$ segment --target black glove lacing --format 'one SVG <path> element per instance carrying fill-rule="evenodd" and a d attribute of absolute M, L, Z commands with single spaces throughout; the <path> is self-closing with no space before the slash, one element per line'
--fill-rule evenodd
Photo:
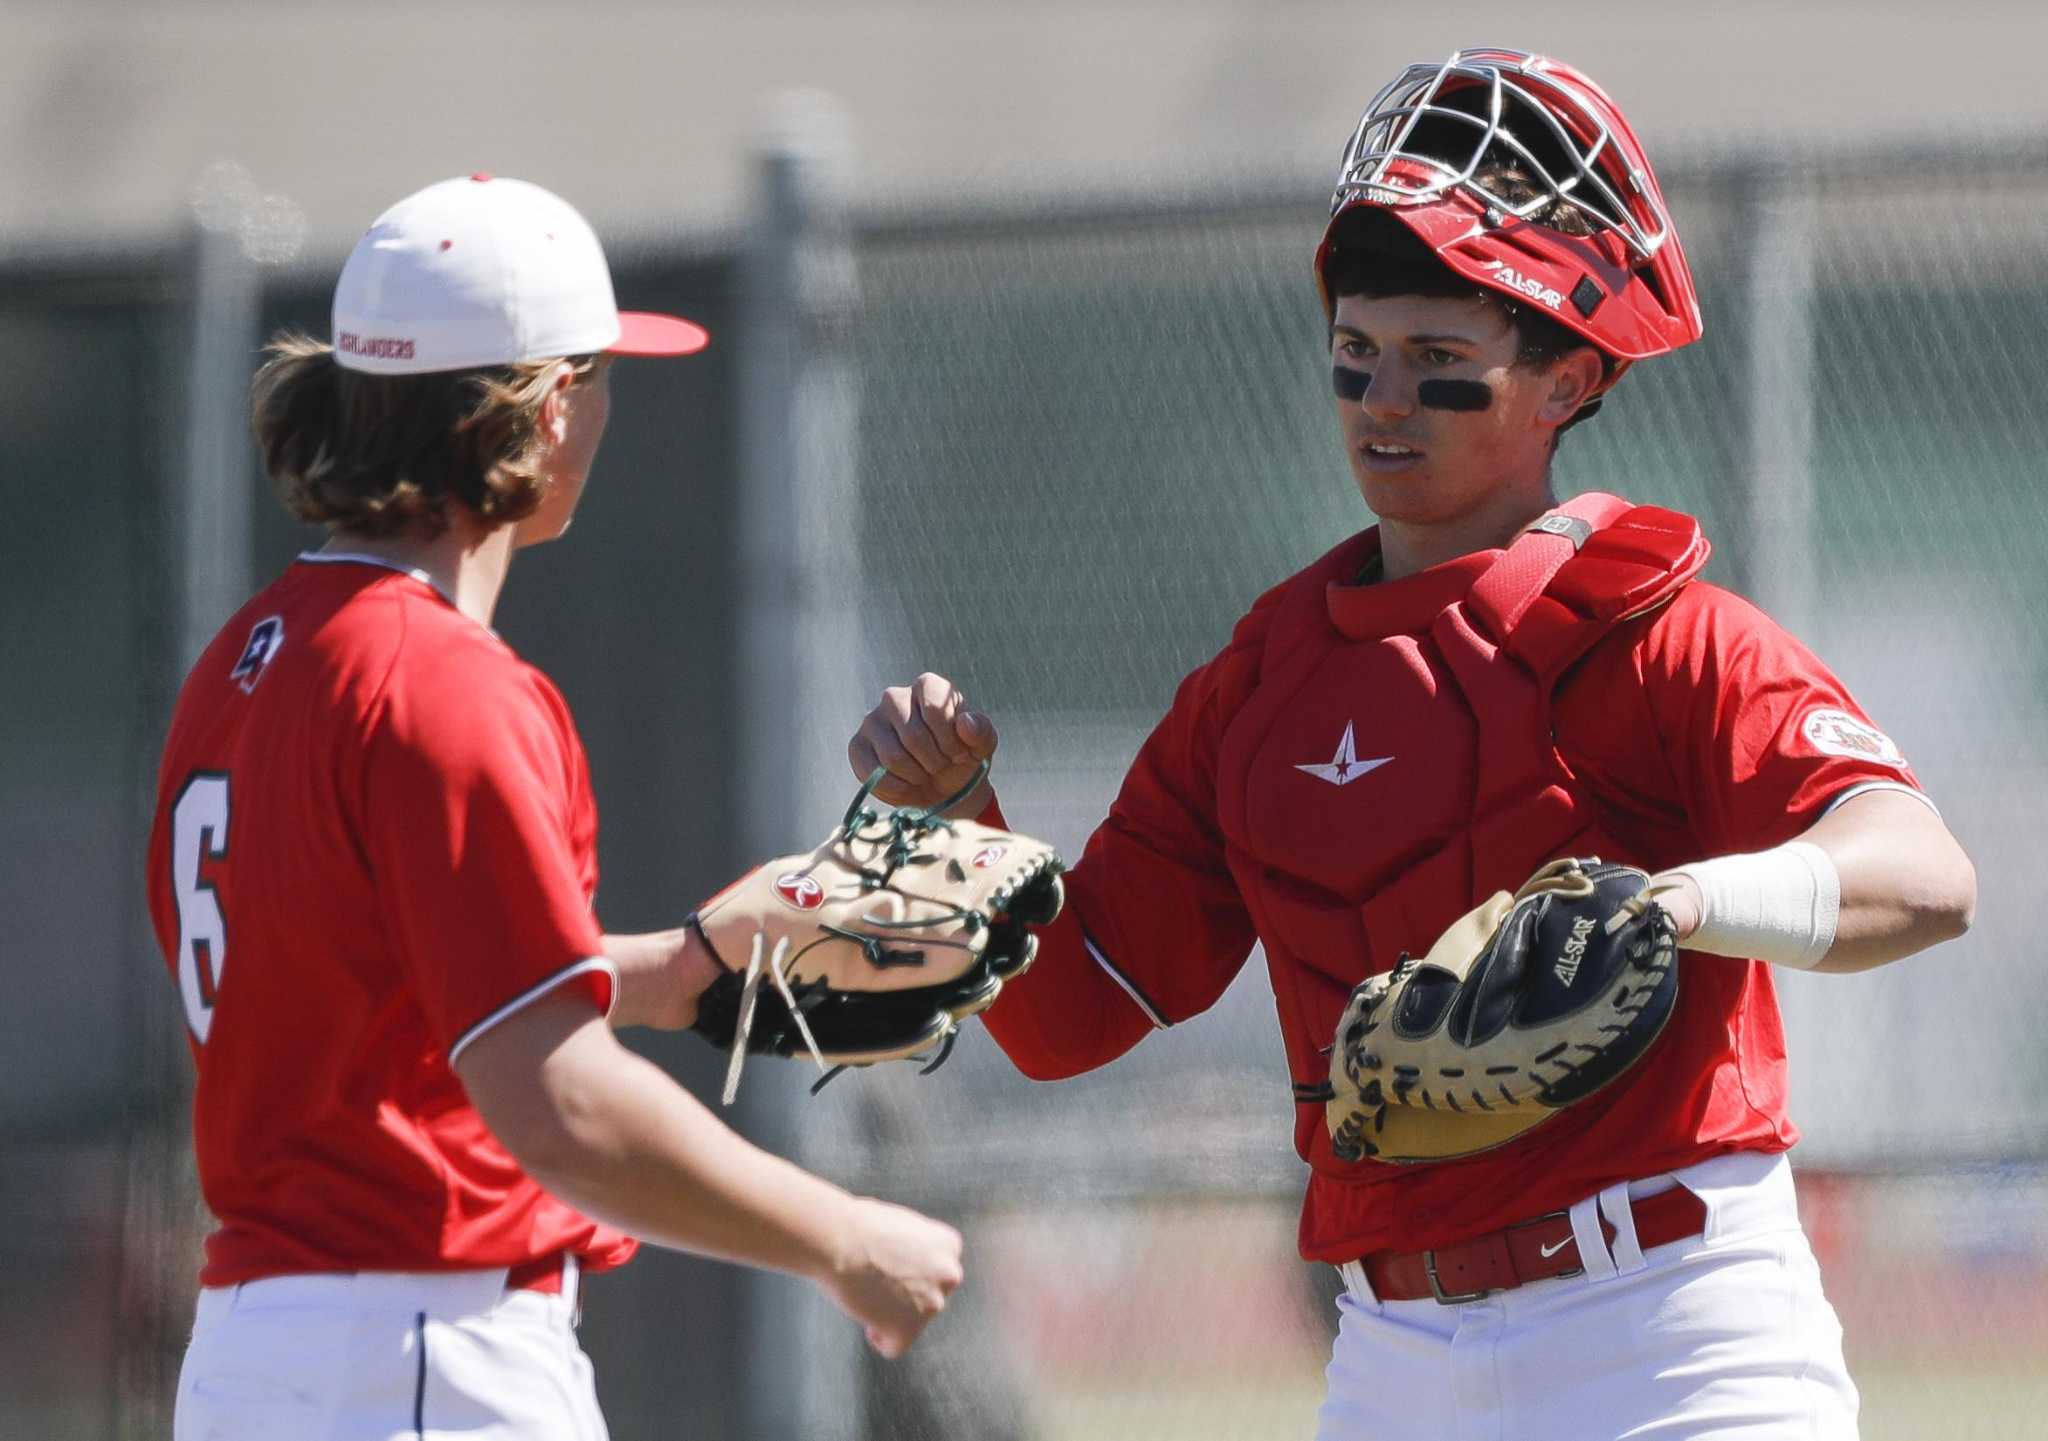
<path fill-rule="evenodd" d="M 880 869 L 855 864 L 865 890 L 876 891 L 888 887 L 897 871 L 905 866 L 934 864 L 939 857 L 917 853 L 917 842 L 935 830 L 953 831 L 953 824 L 942 814 L 978 788 L 988 773 L 989 763 L 983 760 L 967 783 L 943 800 L 929 806 L 896 809 L 885 819 L 866 803 L 888 772 L 879 766 L 865 779 L 841 821 L 840 836 L 848 845 L 857 840 L 881 846 L 883 864 Z M 860 946 L 869 963 L 879 968 L 923 964 L 923 950 L 888 949 L 883 938 L 860 934 L 823 922 L 820 929 Z M 988 925 L 989 918 L 977 909 L 954 905 L 944 919 L 956 920 L 970 937 Z M 864 923 L 876 929 L 930 929 L 933 917 L 895 921 L 864 917 Z"/>

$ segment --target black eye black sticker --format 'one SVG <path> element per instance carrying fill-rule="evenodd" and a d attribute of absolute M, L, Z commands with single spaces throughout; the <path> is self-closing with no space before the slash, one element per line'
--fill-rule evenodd
<path fill-rule="evenodd" d="M 1495 394 L 1485 382 L 1459 379 L 1433 379 L 1419 382 L 1416 399 L 1426 408 L 1456 412 L 1483 412 L 1491 407 Z M 1339 400 L 1356 403 L 1362 400 L 1372 382 L 1373 373 L 1336 365 L 1332 371 L 1333 392 Z"/>
<path fill-rule="evenodd" d="M 1418 401 L 1425 407 L 1438 410 L 1464 412 L 1482 412 L 1490 408 L 1494 398 L 1491 388 L 1482 381 L 1458 379 L 1433 379 L 1420 382 L 1417 389 Z"/>

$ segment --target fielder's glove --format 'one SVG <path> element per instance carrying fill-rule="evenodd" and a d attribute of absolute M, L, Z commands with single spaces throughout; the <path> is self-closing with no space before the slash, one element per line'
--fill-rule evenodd
<path fill-rule="evenodd" d="M 1420 961 L 1404 955 L 1391 972 L 1369 978 L 1354 990 L 1332 1049 L 1327 1121 L 1338 1159 L 1409 1163 L 1454 1158 L 1502 1145 L 1603 1086 L 1634 1064 L 1658 1037 L 1674 1005 L 1678 980 L 1674 927 L 1642 871 L 1595 860 L 1558 860 L 1539 869 L 1513 896 L 1501 891 L 1451 926 Z"/>
<path fill-rule="evenodd" d="M 841 825 L 814 851 L 766 862 L 705 903 L 685 921 L 725 970 L 701 996 L 694 1029 L 732 1053 L 723 1098 L 731 1103 L 745 1054 L 810 1055 L 829 1078 L 842 1067 L 913 1057 L 940 1047 L 928 1070 L 948 1055 L 959 1021 L 992 1005 L 1004 981 L 1028 967 L 1037 945 L 1025 926 L 1052 921 L 1063 905 L 1060 858 L 1040 840 L 941 815 L 959 796 L 927 809 L 900 809 L 884 818 L 866 804 L 883 771 L 877 770 L 859 790 Z"/>

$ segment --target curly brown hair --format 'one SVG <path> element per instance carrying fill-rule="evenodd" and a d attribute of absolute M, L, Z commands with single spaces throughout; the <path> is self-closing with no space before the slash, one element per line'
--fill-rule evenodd
<path fill-rule="evenodd" d="M 489 523 L 514 522 L 535 512 L 548 491 L 540 413 L 563 361 L 547 360 L 443 373 L 385 376 L 350 370 L 337 363 L 331 345 L 288 331 L 273 338 L 251 385 L 251 426 L 268 472 L 284 505 L 296 518 L 376 537 L 418 526 L 431 536 L 447 529 L 451 499 Z M 595 356 L 568 357 L 577 384 L 594 370 Z"/>

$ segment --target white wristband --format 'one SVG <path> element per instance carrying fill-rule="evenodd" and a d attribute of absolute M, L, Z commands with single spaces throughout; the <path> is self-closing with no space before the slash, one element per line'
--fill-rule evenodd
<path fill-rule="evenodd" d="M 1673 868 L 1656 879 L 1689 877 L 1701 892 L 1701 918 L 1697 930 L 1683 942 L 1685 948 L 1734 957 L 1753 958 L 1796 969 L 1813 969 L 1827 953 L 1835 939 L 1840 907 L 1840 874 L 1826 851 L 1810 842 L 1794 841 L 1765 852 L 1729 855 Z"/>

